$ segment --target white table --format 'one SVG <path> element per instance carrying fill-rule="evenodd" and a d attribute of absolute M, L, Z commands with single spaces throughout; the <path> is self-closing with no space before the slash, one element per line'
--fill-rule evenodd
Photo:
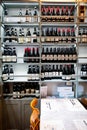
<path fill-rule="evenodd" d="M 87 130 L 87 111 L 81 104 L 77 99 L 60 99 L 54 98 L 56 99 L 41 99 L 41 108 L 40 125 L 40 130 Z"/>

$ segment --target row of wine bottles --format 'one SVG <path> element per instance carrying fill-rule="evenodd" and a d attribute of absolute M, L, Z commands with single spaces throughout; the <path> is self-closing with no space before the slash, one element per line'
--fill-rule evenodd
<path fill-rule="evenodd" d="M 81 79 L 87 79 L 87 64 L 82 64 L 81 67 Z"/>
<path fill-rule="evenodd" d="M 63 48 L 65 47 L 60 47 L 54 48 L 50 47 L 44 48 L 43 46 L 42 51 L 42 60 L 43 64 L 45 62 L 76 62 L 77 60 L 77 51 L 75 46 L 70 46 L 72 47 Z"/>
<path fill-rule="evenodd" d="M 86 27 L 84 28 L 80 28 L 79 30 L 79 34 L 78 34 L 80 37 L 80 42 L 85 43 L 87 43 L 87 28 Z"/>
<path fill-rule="evenodd" d="M 64 64 L 66 65 L 42 65 L 41 70 L 41 80 L 56 79 L 63 79 L 70 80 L 76 77 L 72 77 L 75 76 L 75 69 L 74 64 L 67 64 L 69 65 Z M 28 66 L 28 70 L 27 72 L 28 76 L 27 80 L 30 81 L 38 81 L 40 78 L 40 69 L 38 65 L 30 65 Z M 11 65 L 7 65 L 7 64 L 3 66 L 2 77 L 2 79 L 3 81 L 12 80 L 14 79 L 14 73 L 13 66 Z M 81 72 L 80 70 L 81 74 L 81 79 L 87 79 L 87 64 L 82 64 L 81 67 Z M 66 75 L 68 76 L 63 76 Z"/>
<path fill-rule="evenodd" d="M 70 27 L 65 28 L 55 27 L 48 27 L 44 29 L 42 29 L 42 36 L 62 36 L 60 37 L 65 36 L 73 36 L 71 37 L 75 36 L 75 29 Z"/>
<path fill-rule="evenodd" d="M 26 28 L 28 29 L 26 30 L 23 28 L 19 28 L 19 30 L 16 28 L 12 28 L 14 27 L 10 28 L 7 28 L 5 32 L 6 39 L 5 37 L 4 42 L 11 42 L 15 43 L 13 42 L 17 43 L 20 42 L 18 43 L 23 43 L 27 42 L 25 43 L 37 42 L 37 36 L 39 36 L 39 32 L 36 27 L 34 29 L 32 34 L 32 40 L 31 37 L 30 38 L 31 34 L 30 28 Z"/>
<path fill-rule="evenodd" d="M 38 10 L 36 6 L 34 8 L 27 8 L 25 10 L 23 8 L 20 8 L 18 12 L 16 12 L 18 16 L 19 15 L 19 16 L 26 16 L 27 14 L 28 16 L 37 16 L 38 15 Z M 9 15 L 9 11 L 8 11 L 8 8 L 7 8 L 6 7 L 4 8 L 4 15 Z M 31 9 L 33 9 L 31 10 Z M 32 11 L 32 10 L 34 10 Z"/>
<path fill-rule="evenodd" d="M 35 48 L 27 48 L 29 47 L 25 48 L 24 53 L 24 62 L 28 62 L 26 63 L 31 62 L 33 63 L 34 62 L 38 63 L 39 61 L 39 48 L 33 47 Z M 32 58 L 27 58 L 27 57 L 31 57 Z M 34 57 L 34 58 L 33 59 L 33 57 Z"/>
<path fill-rule="evenodd" d="M 47 6 L 42 6 L 41 11 L 42 15 L 67 15 L 71 16 L 74 15 L 74 6 L 60 6 L 56 5 L 58 6 L 54 5 L 56 6 L 52 5 L 51 6 L 49 5 Z"/>
<path fill-rule="evenodd" d="M 10 65 L 7 64 L 3 66 L 2 75 L 2 79 L 3 81 L 12 80 L 14 79 L 14 72 L 13 67 L 14 66 Z"/>
<path fill-rule="evenodd" d="M 26 83 L 16 82 L 18 83 L 13 83 L 11 87 L 9 83 L 4 83 L 3 88 L 3 92 L 4 94 L 8 94 L 11 93 L 12 94 L 14 99 L 27 97 L 32 96 L 32 97 L 35 96 L 39 96 L 36 94 L 39 94 L 40 86 L 39 88 L 39 83 L 37 82 L 32 82 Z"/>
<path fill-rule="evenodd" d="M 73 63 L 72 65 L 70 64 L 68 65 L 43 65 L 41 69 L 41 79 L 44 80 L 58 79 L 67 80 L 71 80 L 75 79 L 75 69 Z"/>
<path fill-rule="evenodd" d="M 28 81 L 31 80 L 29 81 L 33 80 L 36 81 L 37 80 L 38 81 L 40 79 L 39 74 L 39 66 L 37 65 L 30 65 L 29 64 L 27 73 L 28 75 Z"/>
<path fill-rule="evenodd" d="M 41 57 L 41 62 L 76 62 L 77 60 L 77 51 L 75 46 L 70 46 L 72 47 L 56 47 L 58 48 L 54 47 L 44 47 L 42 48 Z M 28 62 L 34 63 L 38 63 L 40 61 L 40 57 L 39 48 L 37 47 L 28 47 L 24 49 L 24 62 L 30 63 Z M 17 57 L 16 48 L 14 47 L 12 48 L 8 47 L 4 47 L 4 49 L 2 53 L 2 62 L 5 63 L 7 62 L 8 63 L 12 62 L 15 63 L 17 62 Z"/>
<path fill-rule="evenodd" d="M 14 47 L 12 48 L 8 47 L 4 47 L 4 49 L 2 53 L 2 62 L 4 63 L 8 62 L 6 63 L 13 62 L 13 63 L 17 62 L 17 57 L 16 48 Z"/>
<path fill-rule="evenodd" d="M 74 22 L 74 18 L 72 17 L 67 17 L 70 16 L 74 16 L 75 11 L 74 6 L 69 6 L 71 7 L 67 6 L 42 6 L 41 11 L 42 16 L 46 16 L 41 18 L 41 21 L 44 22 L 58 22 L 56 21 L 61 22 Z M 52 17 L 53 16 L 65 16 L 63 17 Z M 47 17 L 47 16 L 51 16 L 49 17 Z"/>

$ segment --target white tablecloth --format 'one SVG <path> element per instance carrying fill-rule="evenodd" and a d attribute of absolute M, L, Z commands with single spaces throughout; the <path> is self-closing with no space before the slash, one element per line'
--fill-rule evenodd
<path fill-rule="evenodd" d="M 87 111 L 81 104 L 77 99 L 58 99 L 54 98 L 56 99 L 41 99 L 41 108 L 40 125 L 40 130 L 87 130 Z"/>

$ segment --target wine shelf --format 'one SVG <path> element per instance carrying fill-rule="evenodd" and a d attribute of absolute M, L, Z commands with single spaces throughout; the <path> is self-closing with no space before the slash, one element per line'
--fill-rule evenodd
<path fill-rule="evenodd" d="M 39 67 L 39 75 L 40 77 L 38 81 L 33 81 L 34 82 L 38 82 L 41 84 L 48 82 L 51 83 L 64 82 L 62 83 L 69 82 L 74 82 L 76 86 L 76 88 L 75 93 L 76 93 L 75 97 L 77 97 L 77 88 L 80 80 L 79 79 L 80 75 L 79 74 L 80 70 L 77 67 L 84 63 L 79 61 L 81 60 L 79 59 L 85 59 L 87 58 L 84 54 L 82 57 L 79 54 L 79 48 L 82 46 L 86 47 L 86 36 L 87 36 L 85 31 L 85 37 L 83 32 L 81 30 L 81 34 L 79 34 L 79 29 L 87 26 L 86 22 L 87 24 L 86 17 L 87 19 L 86 12 L 82 18 L 84 18 L 84 22 L 80 22 L 80 18 L 81 18 L 80 14 L 78 12 L 79 7 L 81 6 L 85 6 L 86 11 L 87 9 L 86 8 L 87 4 L 82 4 L 78 2 L 67 2 L 69 3 L 61 2 L 48 2 L 44 1 L 38 2 L 40 1 L 29 1 L 28 3 L 24 2 L 20 3 L 18 2 L 14 2 L 14 6 L 11 2 L 3 2 L 2 11 L 3 13 L 1 21 L 2 29 L 1 43 L 3 50 L 9 47 L 9 49 L 13 49 L 14 46 L 17 50 L 16 60 L 17 60 L 15 63 L 11 62 L 2 62 L 2 66 L 4 66 L 7 64 L 11 65 L 16 68 L 17 70 L 19 66 L 24 66 L 24 70 L 27 66 L 27 70 L 29 65 L 38 65 Z M 52 79 L 48 80 L 43 80 L 41 79 L 42 73 L 42 66 L 44 66 L 45 65 L 51 65 L 51 67 L 54 65 L 63 66 L 74 65 L 75 73 L 74 75 L 75 79 L 73 80 Z M 57 52 L 54 52 L 54 48 L 59 48 L 57 47 L 63 48 L 67 48 L 72 47 L 73 45 L 76 50 L 76 52 L 64 52 L 60 52 L 63 59 L 58 61 L 58 57 L 55 61 L 51 54 L 55 55 L 58 56 L 59 54 L 58 49 Z M 27 81 L 27 79 L 28 75 L 26 73 L 27 71 L 23 73 L 25 74 L 21 74 L 17 75 L 14 71 L 14 80 L 1 81 L 6 83 L 15 82 L 32 82 L 32 80 L 31 81 Z M 31 47 L 35 47 L 39 48 L 39 54 L 36 54 L 36 51 L 34 52 L 31 51 L 32 56 L 28 55 L 29 51 L 29 49 L 26 54 L 26 48 L 30 48 Z M 48 48 L 52 48 L 52 53 L 50 51 L 48 52 L 43 52 L 43 47 Z M 77 59 L 69 61 L 70 56 Z M 27 34 L 27 29 L 28 27 L 30 31 L 28 37 Z M 0 60 L 2 61 L 4 56 L 0 56 Z M 43 59 L 43 55 L 47 56 L 45 57 L 46 62 Z M 26 15 L 26 14 L 28 10 L 29 15 Z M 30 40 L 28 41 L 30 42 L 26 42 L 26 39 Z M 51 62 L 50 55 L 53 60 Z M 24 77 L 25 78 L 26 76 L 26 79 L 20 79 Z M 17 19 L 17 23 L 15 20 L 13 19 Z M 24 29 L 20 31 L 20 28 Z M 49 31 L 47 33 L 47 27 Z M 38 62 L 32 60 L 38 60 Z M 29 21 L 25 21 L 27 20 L 27 17 Z M 57 29 L 61 30 L 59 31 L 59 33 Z M 14 29 L 15 31 L 16 29 L 15 34 L 14 33 Z M 44 31 L 44 36 L 43 33 L 43 29 Z M 66 75 L 61 75 L 64 76 L 68 76 Z M 35 42 L 32 41 L 35 40 Z M 9 20 L 11 19 L 12 21 Z M 36 28 L 35 30 L 33 29 Z M 85 38 L 85 43 L 84 41 Z M 35 56 L 32 55 L 34 54 Z M 68 61 L 67 59 L 68 56 Z M 29 60 L 31 61 L 26 61 Z M 67 75 L 70 76 L 72 75 Z"/>

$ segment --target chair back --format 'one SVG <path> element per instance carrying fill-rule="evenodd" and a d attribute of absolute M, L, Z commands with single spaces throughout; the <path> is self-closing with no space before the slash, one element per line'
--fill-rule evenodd
<path fill-rule="evenodd" d="M 33 111 L 36 107 L 36 106 L 38 103 L 38 99 L 36 98 L 32 98 L 34 99 L 30 102 L 30 106 L 32 110 Z"/>
<path fill-rule="evenodd" d="M 30 130 L 39 130 L 39 126 L 40 122 L 39 115 L 40 114 L 39 111 L 38 112 L 36 108 L 35 111 L 34 109 L 30 117 Z"/>

